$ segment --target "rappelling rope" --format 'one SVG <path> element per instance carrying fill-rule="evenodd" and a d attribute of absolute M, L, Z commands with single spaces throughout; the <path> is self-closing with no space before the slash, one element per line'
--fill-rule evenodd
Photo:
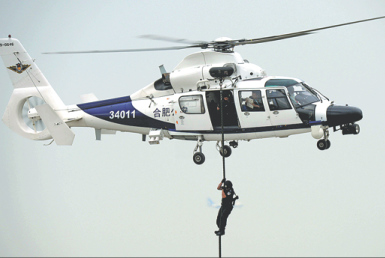
<path fill-rule="evenodd" d="M 220 84 L 220 101 L 221 119 L 221 138 L 222 136 L 221 142 L 221 146 L 222 156 L 223 174 L 223 181 L 224 181 L 226 177 L 225 174 L 225 164 L 224 145 L 224 134 L 223 109 L 223 93 L 222 86 L 223 82 L 221 79 Z M 222 253 L 221 250 L 221 234 L 219 234 L 219 258 L 221 258 Z"/>
<path fill-rule="evenodd" d="M 223 93 L 222 86 L 223 82 L 221 80 L 220 85 L 220 100 L 221 118 L 221 137 L 222 135 L 221 144 L 222 157 L 223 173 L 223 179 L 225 179 L 226 178 L 225 173 L 225 163 L 224 146 L 224 126 L 223 119 L 224 121 L 223 112 Z"/>
<path fill-rule="evenodd" d="M 220 83 L 220 101 L 221 119 L 221 135 L 222 137 L 221 142 L 221 146 L 222 156 L 223 174 L 223 183 L 224 183 L 226 178 L 225 169 L 225 160 L 224 137 L 224 125 L 223 106 L 223 91 L 222 89 L 223 81 L 221 78 Z M 221 258 L 222 254 L 221 249 L 221 234 L 219 234 L 219 258 Z M 235 201 L 233 201 L 233 206 L 235 203 Z M 239 198 L 237 196 L 235 200 Z M 234 193 L 236 196 L 235 192 Z"/>
<path fill-rule="evenodd" d="M 221 235 L 219 235 L 219 258 L 221 258 Z"/>

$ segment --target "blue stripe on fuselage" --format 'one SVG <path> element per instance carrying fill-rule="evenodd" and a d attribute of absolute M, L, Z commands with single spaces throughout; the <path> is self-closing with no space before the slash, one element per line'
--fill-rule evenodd
<path fill-rule="evenodd" d="M 175 129 L 175 125 L 171 123 L 163 122 L 147 116 L 135 108 L 132 103 L 130 96 L 105 100 L 88 103 L 80 104 L 76 105 L 89 115 L 102 119 L 106 121 L 124 125 L 140 127 L 144 127 L 162 129 Z"/>
<path fill-rule="evenodd" d="M 80 104 L 76 105 L 83 110 L 106 106 L 109 105 L 113 105 L 122 103 L 127 102 L 131 102 L 131 100 L 130 96 L 127 96 L 123 97 L 104 100 L 87 103 Z"/>

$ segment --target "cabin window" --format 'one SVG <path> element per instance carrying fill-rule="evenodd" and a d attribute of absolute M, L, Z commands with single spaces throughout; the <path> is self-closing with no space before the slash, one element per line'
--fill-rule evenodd
<path fill-rule="evenodd" d="M 264 104 L 263 105 L 262 95 L 260 90 L 249 90 L 247 91 L 240 91 L 239 94 L 239 101 L 241 106 L 241 110 L 244 112 L 249 111 L 247 112 L 252 112 L 265 111 Z"/>
<path fill-rule="evenodd" d="M 183 96 L 179 98 L 179 104 L 182 111 L 187 114 L 201 114 L 205 113 L 205 107 L 204 109 L 203 99 L 201 95 L 194 95 L 190 96 Z"/>
<path fill-rule="evenodd" d="M 291 109 L 291 106 L 288 100 L 284 90 L 268 90 L 266 91 L 269 108 L 272 111 L 276 110 L 280 110 Z"/>

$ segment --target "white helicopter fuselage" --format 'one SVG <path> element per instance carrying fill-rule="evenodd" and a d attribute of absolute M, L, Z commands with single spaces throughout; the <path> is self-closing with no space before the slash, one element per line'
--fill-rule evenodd
<path fill-rule="evenodd" d="M 162 97 L 132 100 L 129 96 L 124 99 L 113 99 L 109 102 L 101 101 L 79 104 L 77 111 L 75 107 L 69 108 L 75 116 L 81 118 L 67 124 L 71 127 L 83 126 L 104 129 L 138 133 L 148 135 L 152 131 L 161 130 L 166 138 L 188 140 L 197 140 L 197 136 L 202 136 L 205 141 L 216 141 L 221 140 L 220 123 L 214 124 L 213 119 L 215 115 L 219 120 L 220 116 L 219 110 L 211 110 L 211 115 L 209 106 L 210 96 L 219 93 L 218 89 L 197 90 L 184 93 L 175 93 L 171 95 Z M 289 101 L 290 109 L 274 110 L 267 109 L 255 112 L 244 109 L 245 105 L 239 97 L 233 97 L 233 115 L 237 116 L 237 123 L 224 125 L 225 135 L 225 140 L 246 140 L 270 137 L 286 137 L 292 134 L 310 132 L 310 126 L 303 123 L 295 109 Z M 275 79 L 279 77 L 264 77 L 263 79 L 240 82 L 236 83 L 236 88 L 224 89 L 223 93 L 229 93 L 233 96 L 250 95 L 252 91 L 260 91 L 262 98 L 263 107 L 269 107 L 266 91 L 272 91 L 273 87 L 265 88 L 263 84 L 270 79 Z M 314 103 L 317 116 L 321 122 L 326 116 L 326 108 L 331 101 L 326 100 Z M 274 87 L 274 90 L 288 91 L 283 87 Z M 214 105 L 219 106 L 219 101 Z"/>
<path fill-rule="evenodd" d="M 45 140 L 53 138 L 58 145 L 71 145 L 75 136 L 70 127 L 95 127 L 96 139 L 100 140 L 102 134 L 110 134 L 118 131 L 142 134 L 144 140 L 148 134 L 150 144 L 158 144 L 163 138 L 198 141 L 194 152 L 201 151 L 202 141 L 220 141 L 223 135 L 225 141 L 230 141 L 231 146 L 236 147 L 239 140 L 248 140 L 272 137 L 286 137 L 290 135 L 310 132 L 315 139 L 325 138 L 316 144 L 321 150 L 330 147 L 328 127 L 340 128 L 344 134 L 358 134 L 359 128 L 354 122 L 362 118 L 362 110 L 352 107 L 336 106 L 319 92 L 298 79 L 278 76 L 267 76 L 264 70 L 258 66 L 247 62 L 238 53 L 232 52 L 201 51 L 188 56 L 169 74 L 160 66 L 162 78 L 129 96 L 105 100 L 97 100 L 92 94 L 81 104 L 66 106 L 61 100 L 19 41 L 10 37 L 6 39 L 0 39 L 0 54 L 9 73 L 14 89 L 13 93 L 3 117 L 4 123 L 14 131 L 24 137 L 35 140 Z M 217 78 L 211 73 L 212 69 L 229 72 L 228 76 Z"/>
<path fill-rule="evenodd" d="M 231 95 L 232 114 L 235 118 L 232 124 L 225 124 L 225 140 L 247 140 L 271 137 L 286 137 L 292 134 L 297 134 L 311 131 L 310 125 L 303 123 L 290 100 L 285 86 L 273 86 L 265 87 L 266 82 L 273 80 L 288 80 L 291 84 L 302 83 L 298 79 L 274 76 L 266 76 L 265 72 L 258 66 L 245 62 L 238 53 L 221 53 L 209 51 L 203 51 L 188 56 L 168 75 L 170 81 L 167 86 L 162 78 L 130 96 L 123 98 L 99 101 L 77 105 L 82 119 L 69 123 L 70 126 L 85 126 L 103 129 L 133 132 L 147 135 L 151 134 L 172 139 L 197 140 L 199 136 L 206 141 L 219 141 L 221 137 L 220 123 L 218 121 L 220 114 L 215 108 L 210 110 L 210 102 L 214 101 L 215 107 L 219 107 L 219 81 L 209 75 L 209 71 L 212 67 L 225 66 L 233 67 L 236 72 L 229 78 L 237 81 L 224 81 L 223 92 Z M 322 96 L 318 101 L 314 102 L 315 108 L 315 117 L 319 124 L 326 119 L 326 110 L 331 102 Z M 269 105 L 267 94 L 271 91 L 282 91 L 286 99 L 286 106 L 282 108 Z M 245 104 L 245 99 L 251 96 L 253 91 L 257 91 L 262 101 L 263 109 L 257 110 L 248 110 Z"/>

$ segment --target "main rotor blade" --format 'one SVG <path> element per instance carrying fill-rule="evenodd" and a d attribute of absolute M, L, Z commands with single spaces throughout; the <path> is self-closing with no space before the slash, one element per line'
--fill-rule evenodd
<path fill-rule="evenodd" d="M 296 32 L 291 33 L 272 36 L 247 40 L 238 40 L 233 43 L 234 45 L 235 46 L 249 44 L 255 44 L 273 41 L 302 36 L 311 34 L 317 31 L 333 28 L 343 26 L 364 22 L 385 18 L 385 16 L 380 16 L 382 17 L 378 17 L 367 19 L 361 20 L 345 23 L 334 25 L 307 30 Z"/>
<path fill-rule="evenodd" d="M 150 48 L 134 49 L 130 49 L 110 50 L 100 50 L 80 51 L 70 51 L 50 52 L 45 52 L 42 54 L 76 54 L 95 53 L 105 53 L 124 52 L 137 52 L 154 51 L 173 50 L 178 50 L 190 48 L 201 47 L 200 45 L 193 45 L 191 46 L 176 46 L 172 47 L 156 48 Z"/>
<path fill-rule="evenodd" d="M 196 42 L 184 39 L 178 39 L 169 37 L 154 35 L 144 35 L 139 37 L 158 40 L 169 41 L 178 43 L 191 44 L 187 46 L 178 46 L 158 48 L 127 49 L 113 50 L 102 50 L 80 51 L 72 51 L 50 52 L 46 52 L 42 54 L 73 54 L 96 53 L 104 53 L 127 52 L 136 52 L 155 51 L 174 50 L 178 50 L 192 48 L 200 48 L 205 49 L 210 48 L 214 48 L 214 51 L 225 52 L 232 48 L 236 46 L 250 44 L 255 44 L 268 42 L 291 38 L 308 35 L 318 31 L 338 27 L 364 22 L 385 18 L 385 16 L 372 18 L 345 23 L 323 27 L 307 30 L 284 34 L 266 37 L 251 39 L 230 40 L 220 41 L 209 41 L 211 42 L 198 41 Z"/>
<path fill-rule="evenodd" d="M 210 42 L 202 41 L 194 41 L 186 39 L 182 39 L 170 37 L 158 35 L 150 34 L 146 35 L 142 35 L 137 37 L 147 39 L 164 41 L 176 43 L 180 43 L 185 44 L 196 45 L 207 44 Z"/>

